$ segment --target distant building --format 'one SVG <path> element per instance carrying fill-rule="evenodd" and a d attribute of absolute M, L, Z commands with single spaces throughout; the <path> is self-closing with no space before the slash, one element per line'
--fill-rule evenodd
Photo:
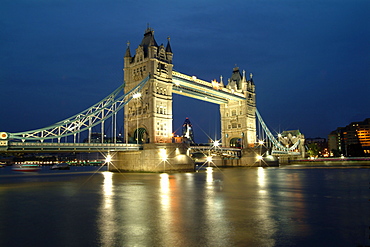
<path fill-rule="evenodd" d="M 328 135 L 328 143 L 329 149 L 333 156 L 338 156 L 340 155 L 356 157 L 366 156 L 370 156 L 370 117 L 361 122 L 353 122 L 345 127 L 339 127 Z"/>
<path fill-rule="evenodd" d="M 194 137 L 193 128 L 191 123 L 189 119 L 187 118 L 186 118 L 182 126 L 182 137 L 186 137 L 191 143 L 194 143 Z"/>
<path fill-rule="evenodd" d="M 187 118 L 186 118 L 182 126 L 182 134 L 179 136 L 174 136 L 173 138 L 173 142 L 176 143 L 184 143 L 193 144 L 195 143 L 194 138 L 194 134 L 192 125 L 189 119 Z"/>

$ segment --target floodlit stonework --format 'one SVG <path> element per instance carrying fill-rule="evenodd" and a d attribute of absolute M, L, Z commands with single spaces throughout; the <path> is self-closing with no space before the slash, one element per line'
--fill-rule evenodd
<path fill-rule="evenodd" d="M 256 119 L 255 115 L 256 107 L 256 101 L 255 86 L 251 74 L 249 80 L 246 78 L 245 73 L 241 74 L 238 68 L 234 68 L 232 75 L 228 82 L 226 88 L 244 95 L 245 100 L 237 101 L 230 101 L 225 104 L 220 104 L 221 127 L 222 139 L 222 144 L 232 147 L 244 148 L 253 147 L 256 141 L 255 139 L 256 135 Z"/>
<path fill-rule="evenodd" d="M 173 55 L 170 46 L 169 39 L 166 47 L 157 44 L 154 38 L 154 31 L 149 27 L 145 32 L 143 40 L 136 50 L 136 54 L 132 57 L 129 44 L 124 58 L 124 74 L 125 92 L 128 92 L 150 74 L 150 78 L 140 93 L 140 96 L 130 101 L 124 111 L 126 135 L 129 142 L 136 143 L 172 143 L 172 67 L 173 69 L 172 59 Z"/>

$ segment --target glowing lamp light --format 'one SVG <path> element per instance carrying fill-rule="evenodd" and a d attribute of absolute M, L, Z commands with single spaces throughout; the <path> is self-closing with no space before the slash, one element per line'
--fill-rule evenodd
<path fill-rule="evenodd" d="M 110 163 L 112 160 L 112 156 L 109 154 L 108 154 L 105 160 L 106 163 Z"/>
<path fill-rule="evenodd" d="M 260 155 L 258 155 L 257 158 L 257 160 L 262 160 L 264 158 Z"/>
<path fill-rule="evenodd" d="M 207 162 L 212 162 L 212 156 L 209 156 L 206 158 Z"/>
<path fill-rule="evenodd" d="M 134 94 L 133 97 L 133 98 L 137 99 L 135 98 L 140 98 L 141 97 L 141 93 L 139 92 L 138 92 Z"/>
<path fill-rule="evenodd" d="M 261 145 L 265 144 L 264 143 L 264 141 L 260 140 L 259 143 Z"/>
<path fill-rule="evenodd" d="M 159 154 L 162 161 L 166 161 L 167 160 L 167 156 L 166 149 L 160 149 L 160 153 Z"/>
<path fill-rule="evenodd" d="M 217 139 L 216 142 L 215 140 L 213 144 L 216 148 L 217 147 L 221 144 L 220 143 Z"/>

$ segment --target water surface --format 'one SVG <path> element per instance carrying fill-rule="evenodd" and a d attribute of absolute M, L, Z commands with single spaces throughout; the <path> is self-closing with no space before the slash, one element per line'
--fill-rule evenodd
<path fill-rule="evenodd" d="M 152 173 L 127 173 L 95 172 L 96 168 L 79 168 L 69 171 L 48 171 L 46 167 L 38 174 L 13 174 L 8 166 L 0 170 L 0 246 L 369 246 L 370 207 L 370 169 L 365 166 L 342 166 L 333 168 L 324 165 L 315 167 L 303 166 L 285 166 L 277 168 L 239 168 L 213 169 L 212 173 L 204 172 L 164 174 Z"/>

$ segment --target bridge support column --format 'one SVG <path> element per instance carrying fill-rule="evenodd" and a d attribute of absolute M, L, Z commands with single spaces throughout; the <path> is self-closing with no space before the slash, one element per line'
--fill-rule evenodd
<path fill-rule="evenodd" d="M 194 162 L 188 154 L 188 145 L 181 143 L 180 144 L 174 143 L 152 143 L 143 145 L 143 150 L 137 151 L 132 151 L 118 152 L 113 159 L 113 165 L 109 165 L 109 170 L 114 172 L 118 171 L 141 172 L 181 172 L 194 171 Z"/>
<path fill-rule="evenodd" d="M 261 149 L 257 147 L 252 147 L 254 148 L 246 148 L 242 149 L 242 154 L 240 158 L 241 159 L 224 159 L 223 162 L 223 166 L 228 167 L 266 167 L 279 166 L 279 160 L 275 157 L 271 155 L 265 155 L 260 159 L 257 157 L 261 155 Z M 266 152 L 262 152 L 263 155 Z"/>

